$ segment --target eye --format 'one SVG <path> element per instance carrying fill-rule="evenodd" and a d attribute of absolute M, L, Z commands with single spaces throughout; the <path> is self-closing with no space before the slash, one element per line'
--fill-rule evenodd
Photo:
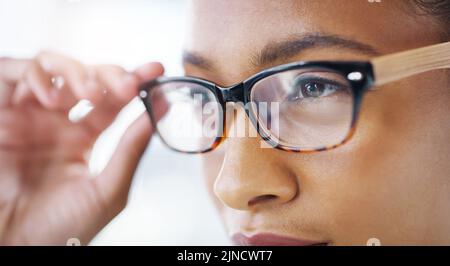
<path fill-rule="evenodd" d="M 287 101 L 296 101 L 306 99 L 315 99 L 324 97 L 332 95 L 337 92 L 345 88 L 345 86 L 336 81 L 322 78 L 323 77 L 305 77 L 301 76 L 294 79 L 292 83 L 290 92 L 287 96 Z"/>

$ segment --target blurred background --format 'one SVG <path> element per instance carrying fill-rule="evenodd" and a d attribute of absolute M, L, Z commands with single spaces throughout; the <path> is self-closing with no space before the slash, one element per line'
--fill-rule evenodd
<path fill-rule="evenodd" d="M 0 0 L 0 56 L 19 57 L 31 57 L 42 50 L 50 50 L 63 53 L 86 63 L 109 63 L 118 64 L 130 70 L 148 61 L 161 61 L 165 66 L 167 75 L 182 75 L 180 60 L 182 43 L 186 27 L 185 14 L 186 2 L 181 0 L 6 0 Z M 228 241 L 219 218 L 208 197 L 200 172 L 199 157 L 175 153 L 163 146 L 158 138 L 154 138 L 142 160 L 133 182 L 128 205 L 125 210 L 97 235 L 90 245 L 229 245 Z M 144 109 L 139 101 L 134 101 L 125 108 L 116 121 L 100 138 L 95 145 L 90 167 L 96 172 L 104 166 L 124 130 Z"/>

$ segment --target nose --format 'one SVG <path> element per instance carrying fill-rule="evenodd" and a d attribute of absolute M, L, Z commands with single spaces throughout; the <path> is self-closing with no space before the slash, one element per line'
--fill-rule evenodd
<path fill-rule="evenodd" d="M 256 137 L 229 137 L 227 140 L 226 151 L 221 170 L 214 184 L 214 191 L 217 197 L 228 207 L 239 210 L 249 210 L 266 206 L 281 205 L 291 201 L 297 196 L 299 189 L 298 183 L 296 177 L 283 162 L 283 156 L 275 156 L 282 152 L 272 148 L 262 147 L 260 138 Z M 238 123 L 248 123 L 247 118 L 243 110 L 239 110 L 235 120 L 232 124 L 230 130 Z"/>

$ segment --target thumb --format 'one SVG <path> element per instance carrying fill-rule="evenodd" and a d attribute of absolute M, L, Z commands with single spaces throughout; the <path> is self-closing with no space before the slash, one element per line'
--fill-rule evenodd
<path fill-rule="evenodd" d="M 123 209 L 127 201 L 129 189 L 131 184 L 132 178 L 139 163 L 140 159 L 149 143 L 153 130 L 148 115 L 144 112 L 138 119 L 131 124 L 122 137 L 115 151 L 107 165 L 104 169 L 93 181 L 104 205 L 113 217 Z"/>

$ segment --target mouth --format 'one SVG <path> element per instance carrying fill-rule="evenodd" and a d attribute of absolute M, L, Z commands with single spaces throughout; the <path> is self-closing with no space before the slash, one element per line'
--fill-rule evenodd
<path fill-rule="evenodd" d="M 327 246 L 328 242 L 317 241 L 311 240 L 307 240 L 289 237 L 268 233 L 260 233 L 249 236 L 247 236 L 241 233 L 237 233 L 232 236 L 232 241 L 235 245 L 244 246 Z"/>

